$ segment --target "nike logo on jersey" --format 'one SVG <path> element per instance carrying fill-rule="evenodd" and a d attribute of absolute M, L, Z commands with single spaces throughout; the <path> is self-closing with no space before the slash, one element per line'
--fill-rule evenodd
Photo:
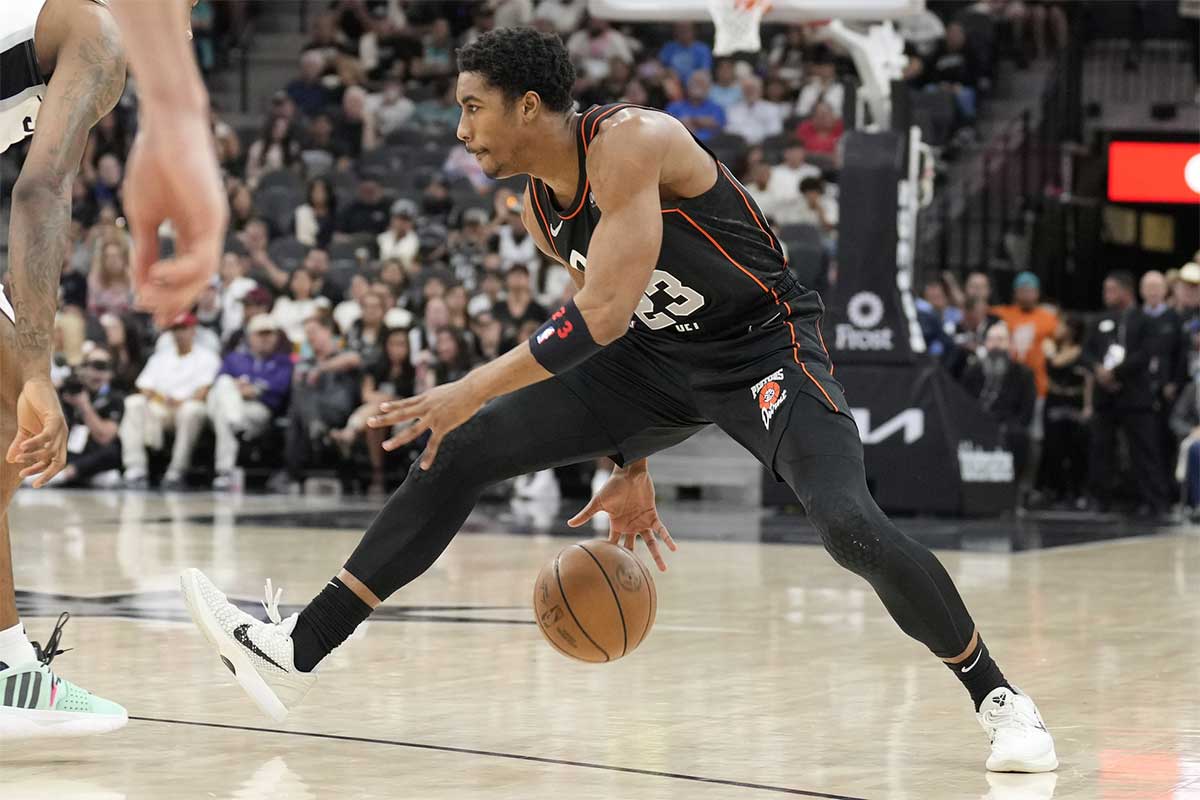
<path fill-rule="evenodd" d="M 289 672 L 288 669 L 280 665 L 264 652 L 254 643 L 248 637 L 247 632 L 250 626 L 249 624 L 242 624 L 235 629 L 233 634 L 236 641 L 248 650 L 284 672 Z"/>
<path fill-rule="evenodd" d="M 972 670 L 979 661 L 982 655 L 982 649 L 980 649 L 975 659 L 970 666 L 965 667 L 961 669 L 961 673 L 965 674 Z"/>
<path fill-rule="evenodd" d="M 557 237 L 561 229 L 564 221 L 560 219 L 557 225 L 550 228 L 550 232 L 553 237 Z"/>

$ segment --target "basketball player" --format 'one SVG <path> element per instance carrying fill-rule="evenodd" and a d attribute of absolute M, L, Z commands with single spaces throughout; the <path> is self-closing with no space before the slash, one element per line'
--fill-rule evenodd
<path fill-rule="evenodd" d="M 543 251 L 569 268 L 580 290 L 530 340 L 464 378 L 410 399 L 384 404 L 374 428 L 414 419 L 417 423 L 386 442 L 390 450 L 429 432 L 425 453 L 370 527 L 345 566 L 304 610 L 283 622 L 273 601 L 265 624 L 239 611 L 196 569 L 182 574 L 183 590 L 193 616 L 259 707 L 281 720 L 314 684 L 317 664 L 346 639 L 380 602 L 427 570 L 456 534 L 485 486 L 508 477 L 608 454 L 622 465 L 571 525 L 579 525 L 602 509 L 610 515 L 611 539 L 643 537 L 660 569 L 666 569 L 657 542 L 676 548 L 656 512 L 646 457 L 715 422 L 793 488 L 835 561 L 868 580 L 901 628 L 946 663 L 971 694 L 979 720 L 991 738 L 990 770 L 1038 772 L 1057 768 L 1054 746 L 1033 701 L 1006 682 L 945 570 L 930 552 L 895 528 L 867 493 L 860 437 L 821 340 L 821 299 L 794 280 L 761 212 L 732 174 L 677 121 L 661 112 L 617 104 L 574 113 L 569 93 L 575 74 L 561 41 L 525 28 L 487 32 L 460 52 L 457 98 L 463 110 L 457 134 L 489 176 L 530 175 L 523 216 Z"/>
<path fill-rule="evenodd" d="M 219 246 L 207 242 L 209 227 L 223 228 L 222 204 L 212 207 L 209 180 L 219 193 L 219 179 L 207 137 L 207 98 L 184 35 L 190 0 L 135 4 L 120 0 L 122 18 L 138 17 L 125 41 L 106 4 L 97 0 L 4 0 L 0 27 L 0 151 L 32 134 L 32 142 L 12 194 L 8 288 L 0 284 L 0 446 L 6 454 L 0 465 L 0 739 L 82 735 L 108 732 L 126 725 L 127 713 L 121 706 L 91 694 L 50 671 L 67 615 L 62 616 L 44 648 L 30 642 L 18 617 L 15 603 L 7 509 L 20 480 L 31 477 L 35 488 L 43 486 L 65 466 L 67 432 L 57 394 L 49 376 L 52 334 L 60 272 L 66 253 L 71 210 L 71 190 L 91 127 L 115 106 L 125 86 L 127 43 L 142 82 L 144 116 L 125 188 L 135 234 L 157 231 L 156 215 L 178 219 L 188 207 L 197 217 L 190 225 L 177 225 L 181 257 L 177 263 L 152 265 L 154 251 L 139 253 L 141 301 L 160 317 L 184 301 L 197 273 L 215 271 Z M 199 159 L 174 151 L 175 182 L 147 187 L 147 181 L 159 182 L 150 145 L 191 125 L 185 100 L 194 99 L 199 86 L 201 135 L 189 139 L 199 150 Z M 163 198 L 178 194 L 185 185 L 190 197 L 172 202 Z M 208 247 L 213 249 L 210 268 L 204 258 Z"/>

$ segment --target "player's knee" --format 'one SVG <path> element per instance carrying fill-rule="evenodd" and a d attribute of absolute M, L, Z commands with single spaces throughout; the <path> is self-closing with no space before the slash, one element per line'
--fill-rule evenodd
<path fill-rule="evenodd" d="M 858 493 L 846 491 L 831 491 L 809 500 L 808 509 L 809 519 L 818 530 L 825 548 L 839 565 L 865 577 L 881 569 L 884 547 L 882 536 L 886 535 L 877 518 L 877 508 L 869 496 L 861 497 Z"/>

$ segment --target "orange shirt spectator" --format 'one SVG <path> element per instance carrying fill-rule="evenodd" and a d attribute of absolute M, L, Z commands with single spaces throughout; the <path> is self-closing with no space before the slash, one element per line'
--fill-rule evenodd
<path fill-rule="evenodd" d="M 1052 310 L 1039 306 L 1040 296 L 1040 282 L 1032 272 L 1021 272 L 1014 279 L 1014 304 L 1006 306 L 994 306 L 991 312 L 1005 322 L 1011 332 L 1011 344 L 1014 358 L 1028 367 L 1033 371 L 1039 397 L 1046 397 L 1048 382 L 1043 342 L 1053 335 L 1058 323 L 1058 315 Z"/>

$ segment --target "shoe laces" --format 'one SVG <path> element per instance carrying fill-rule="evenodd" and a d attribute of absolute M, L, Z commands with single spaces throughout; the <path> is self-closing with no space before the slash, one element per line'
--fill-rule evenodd
<path fill-rule="evenodd" d="M 1026 729 L 1036 729 L 1045 730 L 1033 709 L 1032 704 L 1017 702 L 1017 695 L 1013 694 L 1005 705 L 997 709 L 989 709 L 983 714 L 989 725 L 998 728 L 1010 728 L 1016 726 Z"/>
<path fill-rule="evenodd" d="M 55 626 L 44 648 L 36 641 L 31 642 L 39 662 L 48 667 L 56 656 L 63 654 L 71 649 L 59 649 L 58 646 L 61 640 L 64 627 L 70 616 L 69 612 L 63 612 L 59 617 Z"/>
<path fill-rule="evenodd" d="M 282 587 L 274 589 L 271 579 L 267 578 L 265 585 L 263 606 L 271 622 L 278 625 L 282 623 L 282 618 L 279 609 L 279 604 L 283 591 Z"/>

